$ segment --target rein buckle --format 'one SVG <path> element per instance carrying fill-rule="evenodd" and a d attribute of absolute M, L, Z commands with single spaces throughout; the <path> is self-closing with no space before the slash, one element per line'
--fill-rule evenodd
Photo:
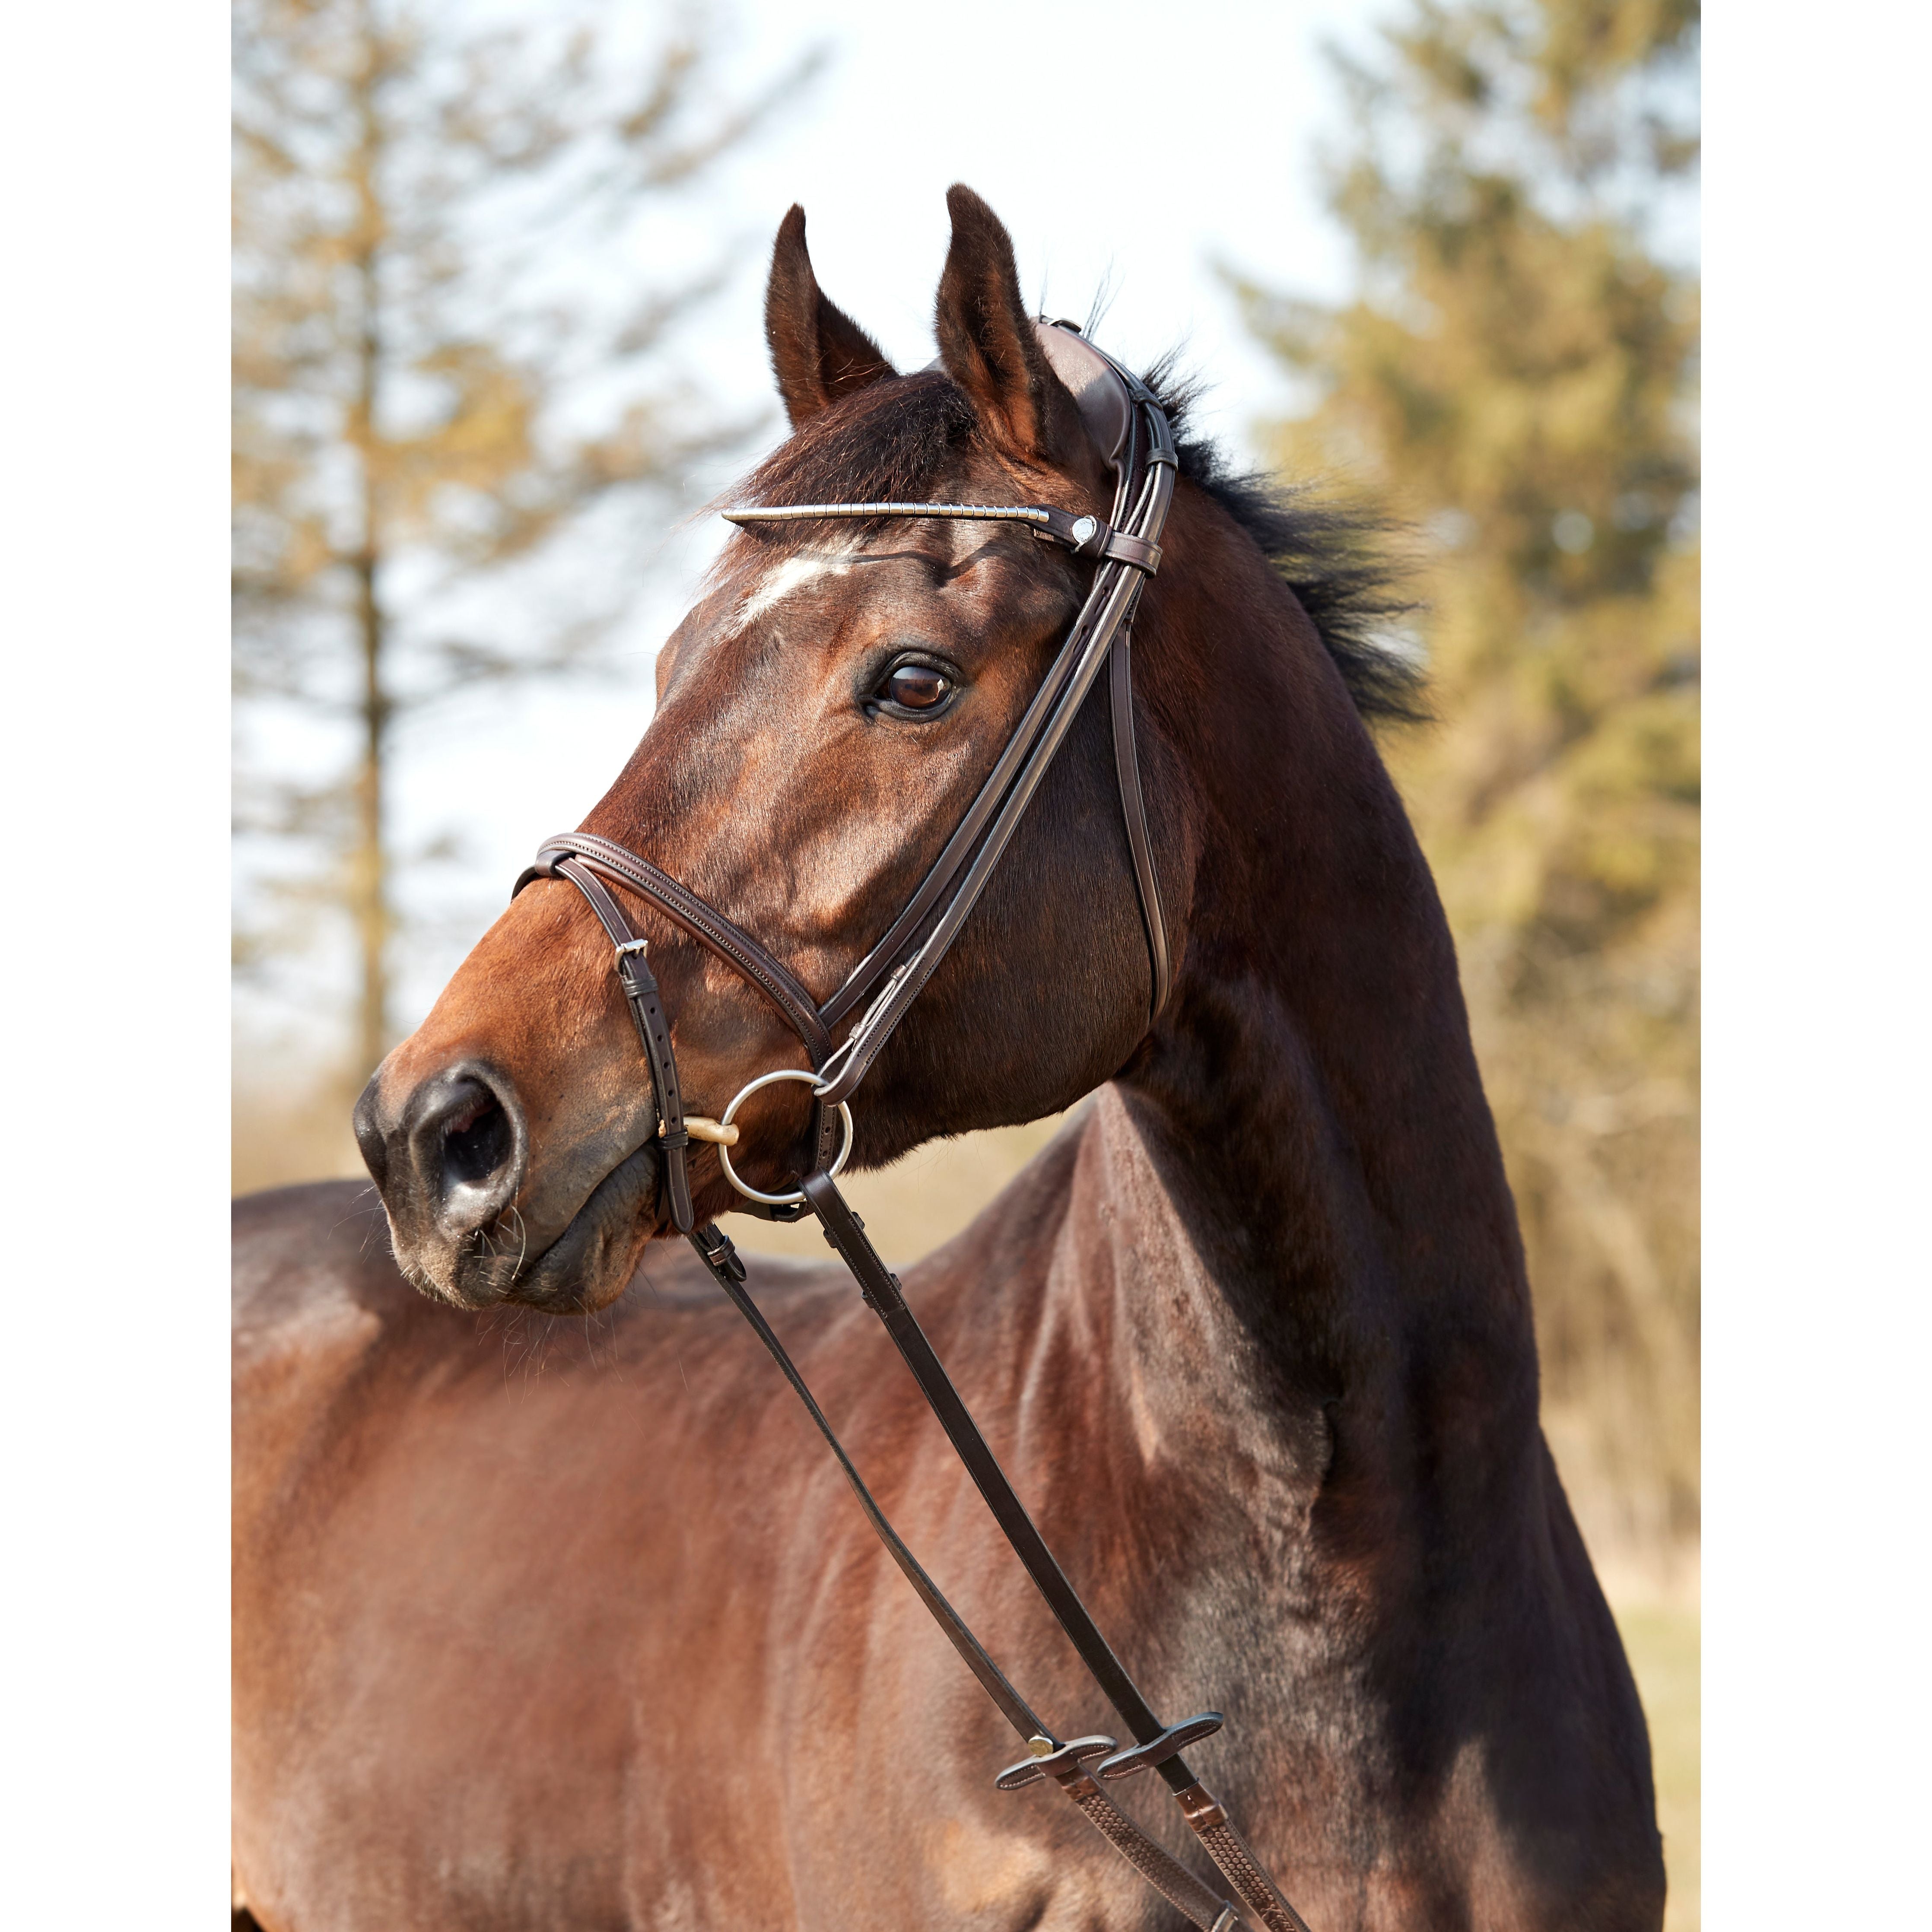
<path fill-rule="evenodd" d="M 1166 1726 L 1154 1738 L 1118 1752 L 1104 1760 L 1098 1768 L 1100 1778 L 1112 1780 L 1133 1775 L 1174 1757 L 1192 1744 L 1222 1729 L 1225 1720 L 1221 1713 L 1209 1712 Z"/>
<path fill-rule="evenodd" d="M 1088 1760 L 1105 1756 L 1115 1749 L 1117 1740 L 1109 1736 L 1094 1735 L 1076 1738 L 1054 1748 L 1045 1737 L 1029 1741 L 1034 1748 L 1044 1744 L 1049 1748 L 1002 1771 L 995 1779 L 996 1788 L 1004 1790 L 1018 1790 L 1049 1776 L 1060 1778 L 1081 1769 Z"/>

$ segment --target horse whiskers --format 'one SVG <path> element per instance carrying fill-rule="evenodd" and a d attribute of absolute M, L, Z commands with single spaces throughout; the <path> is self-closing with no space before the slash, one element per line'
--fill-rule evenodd
<path fill-rule="evenodd" d="M 493 1237 L 502 1231 L 502 1214 L 488 1223 L 472 1231 L 470 1238 L 475 1254 L 493 1262 L 502 1258 Z M 518 1247 L 516 1258 L 511 1268 L 506 1288 L 514 1286 L 519 1277 L 527 1256 L 528 1244 L 527 1228 L 519 1210 L 512 1204 L 502 1212 L 516 1216 Z"/>
<path fill-rule="evenodd" d="M 500 1330 L 502 1348 L 502 1364 L 505 1388 L 508 1388 L 513 1366 L 520 1371 L 526 1364 L 532 1351 L 530 1310 L 512 1305 L 503 1305 L 501 1312 L 504 1318 Z"/>
<path fill-rule="evenodd" d="M 524 1382 L 540 1378 L 555 1321 L 526 1307 L 505 1304 L 502 1310 L 506 1318 L 502 1334 L 505 1386 L 508 1386 L 513 1367 Z"/>

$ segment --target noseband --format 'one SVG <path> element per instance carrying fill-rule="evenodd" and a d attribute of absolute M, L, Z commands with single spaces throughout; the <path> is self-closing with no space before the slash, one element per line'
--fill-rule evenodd
<path fill-rule="evenodd" d="M 548 838 L 514 891 L 540 878 L 566 879 L 583 894 L 615 946 L 615 970 L 638 1030 L 655 1090 L 670 1218 L 770 1352 L 832 1450 L 872 1527 L 956 1650 L 1027 1744 L 1030 1755 L 998 1775 L 1001 1790 L 1052 1778 L 1135 1869 L 1199 1928 L 1228 1932 L 1238 1913 L 1114 1807 L 1087 1767 L 1108 1780 L 1155 1768 L 1235 1895 L 1244 1922 L 1273 1932 L 1307 1929 L 1180 1754 L 1222 1726 L 1218 1712 L 1162 1725 L 1101 1634 L 992 1454 L 901 1292 L 835 1183 L 852 1146 L 850 1098 L 958 935 L 1100 673 L 1110 661 L 1111 710 L 1119 790 L 1150 962 L 1150 1022 L 1159 1016 L 1171 988 L 1170 957 L 1139 778 L 1133 730 L 1130 630 L 1142 591 L 1156 570 L 1178 463 L 1167 416 L 1147 386 L 1066 323 L 1040 324 L 1040 342 L 1118 478 L 1110 521 L 1049 506 L 895 502 L 763 506 L 725 513 L 733 524 L 907 518 L 1011 523 L 1096 566 L 1089 592 L 1032 700 L 959 824 L 907 904 L 840 987 L 822 1005 L 756 939 L 647 860 L 592 833 Z M 717 1144 L 724 1174 L 758 1215 L 788 1221 L 812 1212 L 894 1342 L 1010 1543 L 1136 1742 L 1125 1750 L 1099 1734 L 1061 1742 L 1014 1688 L 885 1518 L 795 1366 L 744 1286 L 746 1271 L 730 1240 L 712 1224 L 695 1225 L 687 1168 L 693 1132 Z M 748 1084 L 713 1123 L 686 1118 L 668 1020 L 646 952 L 609 887 L 631 890 L 736 970 L 778 1011 L 801 1040 L 812 1070 L 778 1070 Z M 811 1168 L 790 1193 L 770 1194 L 747 1186 L 729 1160 L 736 1110 L 754 1090 L 784 1078 L 806 1082 L 813 1093 Z M 864 1002 L 859 1018 L 836 1045 L 833 1034 Z"/>

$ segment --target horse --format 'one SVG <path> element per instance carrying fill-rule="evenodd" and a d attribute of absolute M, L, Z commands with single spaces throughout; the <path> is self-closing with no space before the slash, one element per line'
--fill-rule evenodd
<path fill-rule="evenodd" d="M 1423 706 L 1414 673 L 1376 643 L 1388 579 L 1348 519 L 1238 474 L 1186 424 L 1186 398 L 1156 373 L 1180 443 L 1163 560 L 1134 619 L 1135 718 L 1172 976 L 1159 1011 L 1100 693 L 1087 701 L 974 910 L 857 1096 L 852 1159 L 876 1167 L 933 1138 L 1072 1111 L 1058 1136 L 966 1231 L 904 1273 L 904 1293 L 1103 1630 L 1161 1701 L 1226 1714 L 1202 1760 L 1313 1932 L 1658 1928 L 1666 1888 L 1643 1712 L 1541 1431 L 1529 1284 L 1442 905 L 1371 728 Z M 598 920 L 566 883 L 541 879 L 517 895 L 357 1103 L 373 1182 L 282 1190 L 236 1204 L 234 1869 L 238 1921 L 277 1932 L 355 1928 L 1156 1928 L 1180 1922 L 1064 1805 L 992 1783 L 1012 1742 L 884 1552 L 754 1339 L 670 1229 L 656 1108 Z M 758 938 L 821 999 L 879 938 L 959 821 L 1082 601 L 1084 566 L 1012 525 L 915 520 L 741 529 L 661 653 L 650 728 L 583 828 L 647 855 Z M 955 187 L 932 368 L 903 374 L 818 286 L 794 207 L 773 250 L 766 332 L 791 434 L 744 486 L 752 504 L 920 499 L 1105 508 L 1104 465 L 1026 310 L 1007 232 L 977 196 Z M 907 1540 L 1042 1712 L 1076 1730 L 1106 1714 L 844 1271 L 753 1257 L 748 1283 Z M 760 992 L 644 900 L 627 902 L 664 992 L 688 1107 L 710 1112 L 800 1048 Z M 733 1160 L 751 1185 L 782 1192 L 807 1165 L 808 1091 L 778 1082 L 745 1101 Z M 739 1207 L 713 1148 L 693 1142 L 689 1183 L 700 1217 Z M 1180 1857 L 1186 1834 L 1142 1779 L 1120 1803 Z"/>

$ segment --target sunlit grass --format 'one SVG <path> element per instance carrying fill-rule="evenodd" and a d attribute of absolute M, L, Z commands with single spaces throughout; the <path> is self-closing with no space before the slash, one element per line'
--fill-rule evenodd
<path fill-rule="evenodd" d="M 1649 1604 L 1619 1608 L 1616 1616 L 1648 1719 L 1670 1890 L 1664 1932 L 1696 1932 L 1700 1925 L 1700 1615 L 1696 1607 Z"/>

